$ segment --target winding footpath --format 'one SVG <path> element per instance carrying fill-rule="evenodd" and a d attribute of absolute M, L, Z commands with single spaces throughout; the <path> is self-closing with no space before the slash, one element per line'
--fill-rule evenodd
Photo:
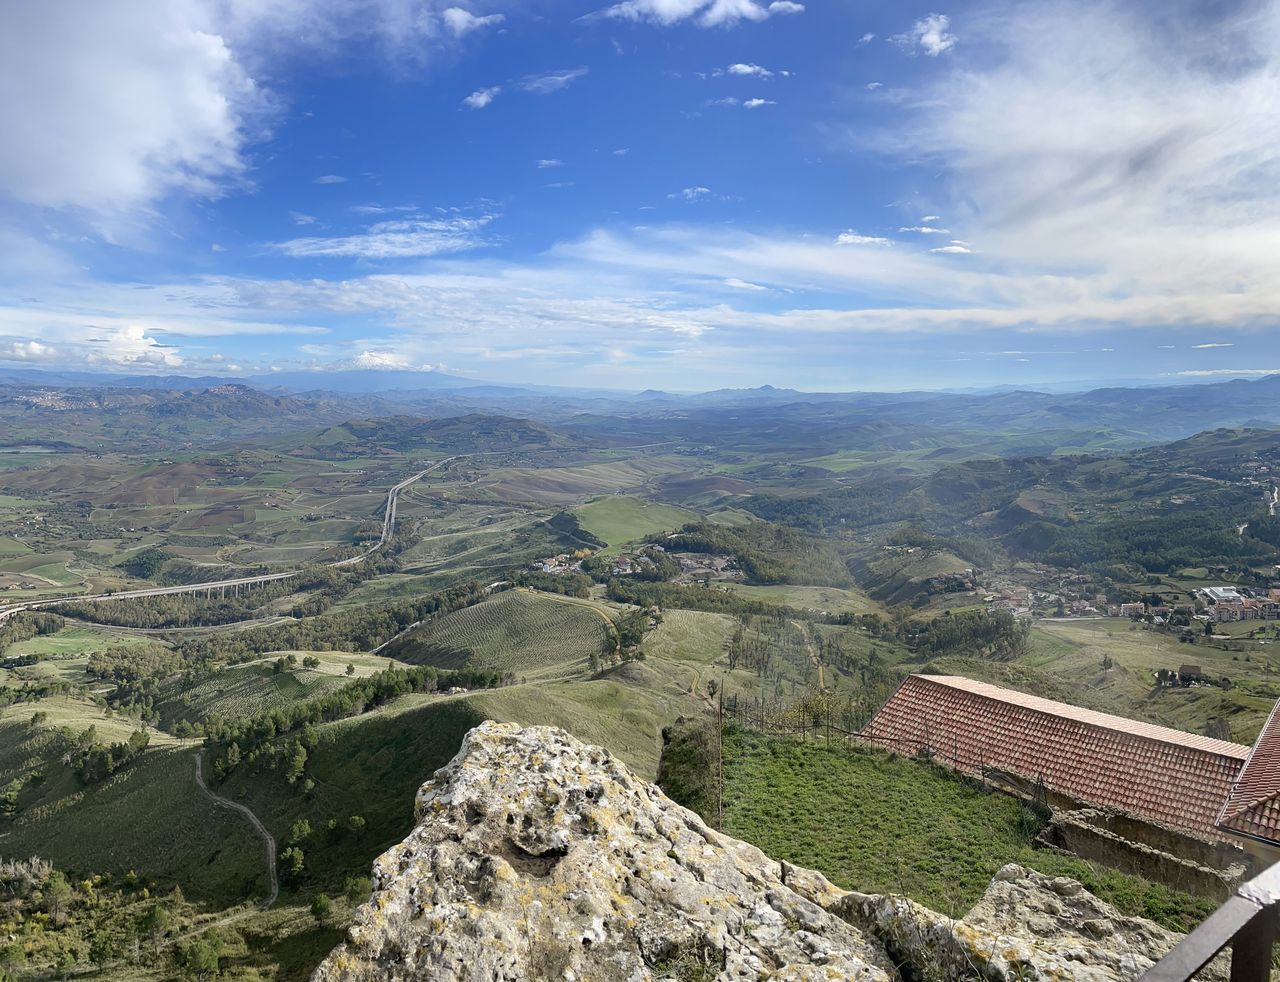
<path fill-rule="evenodd" d="M 203 775 L 204 750 L 200 749 L 195 756 L 195 780 L 201 791 L 212 800 L 216 806 L 233 810 L 243 815 L 250 823 L 265 843 L 266 851 L 267 870 L 270 888 L 268 896 L 259 906 L 258 910 L 266 910 L 275 904 L 279 894 L 279 888 L 277 872 L 276 841 L 266 827 L 248 807 L 212 792 L 205 782 Z M 210 925 L 203 925 L 201 930 L 207 929 Z"/>

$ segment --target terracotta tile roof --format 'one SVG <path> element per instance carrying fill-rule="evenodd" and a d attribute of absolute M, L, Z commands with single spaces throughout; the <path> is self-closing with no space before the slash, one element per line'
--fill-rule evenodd
<path fill-rule="evenodd" d="M 939 760 L 974 773 L 990 765 L 1032 780 L 1041 779 L 1048 788 L 1089 803 L 1118 809 L 1140 817 L 1215 838 L 1221 838 L 1214 821 L 1250 751 L 1246 746 L 1076 707 L 956 676 L 910 675 L 863 730 L 864 736 L 904 753 L 915 753 L 927 745 Z"/>
<path fill-rule="evenodd" d="M 1280 842 L 1280 701 L 1276 702 L 1217 818 L 1218 828 L 1274 842 Z"/>

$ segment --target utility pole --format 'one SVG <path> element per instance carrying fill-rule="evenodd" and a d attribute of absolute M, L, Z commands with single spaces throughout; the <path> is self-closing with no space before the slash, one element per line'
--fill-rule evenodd
<path fill-rule="evenodd" d="M 723 683 L 718 694 L 717 717 L 718 785 L 718 830 L 723 832 L 723 794 L 724 786 L 723 763 Z"/>

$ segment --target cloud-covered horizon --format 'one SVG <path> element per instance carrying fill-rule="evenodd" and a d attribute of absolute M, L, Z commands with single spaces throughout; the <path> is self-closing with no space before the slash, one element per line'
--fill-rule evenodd
<path fill-rule="evenodd" d="M 935 338 L 939 357 L 983 336 L 1018 337 L 1114 336 L 1062 371 L 1128 371 L 1110 357 L 1130 338 L 1143 340 L 1153 376 L 1209 377 L 1231 372 L 1243 351 L 1268 363 L 1271 326 L 1280 314 L 1280 85 L 1280 0 L 1214 10 L 1091 2 L 982 3 L 846 23 L 848 44 L 804 60 L 837 15 L 783 0 L 630 0 L 534 17 L 507 2 L 469 9 L 439 0 L 281 0 L 265 6 L 241 0 L 144 0 L 113 17 L 96 8 L 70 19 L 55 2 L 0 11 L 0 82 L 21 77 L 32 96 L 0 107 L 12 148 L 0 162 L 0 244 L 14 260 L 0 275 L 0 361 L 157 371 L 211 365 L 321 364 L 280 340 L 300 332 L 325 332 L 334 358 L 458 365 L 460 371 L 589 370 L 630 339 L 635 350 L 611 378 L 660 373 L 730 382 L 775 370 L 789 377 L 893 363 L 906 339 Z M 324 95 L 359 51 L 365 86 L 391 102 L 347 106 Z"/>

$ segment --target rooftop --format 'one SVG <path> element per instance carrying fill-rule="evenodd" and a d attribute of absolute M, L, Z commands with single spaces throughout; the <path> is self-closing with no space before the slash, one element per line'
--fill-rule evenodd
<path fill-rule="evenodd" d="M 957 676 L 910 675 L 862 732 L 872 740 L 910 754 L 928 747 L 937 757 L 971 773 L 990 766 L 1042 781 L 1047 788 L 1084 802 L 1123 810 L 1139 817 L 1214 838 L 1223 837 L 1214 822 L 1250 752 L 1247 746 L 1086 709 Z"/>
<path fill-rule="evenodd" d="M 1280 843 L 1280 711 L 1280 700 L 1273 708 L 1223 806 L 1217 818 L 1217 826 L 1224 830 Z"/>

